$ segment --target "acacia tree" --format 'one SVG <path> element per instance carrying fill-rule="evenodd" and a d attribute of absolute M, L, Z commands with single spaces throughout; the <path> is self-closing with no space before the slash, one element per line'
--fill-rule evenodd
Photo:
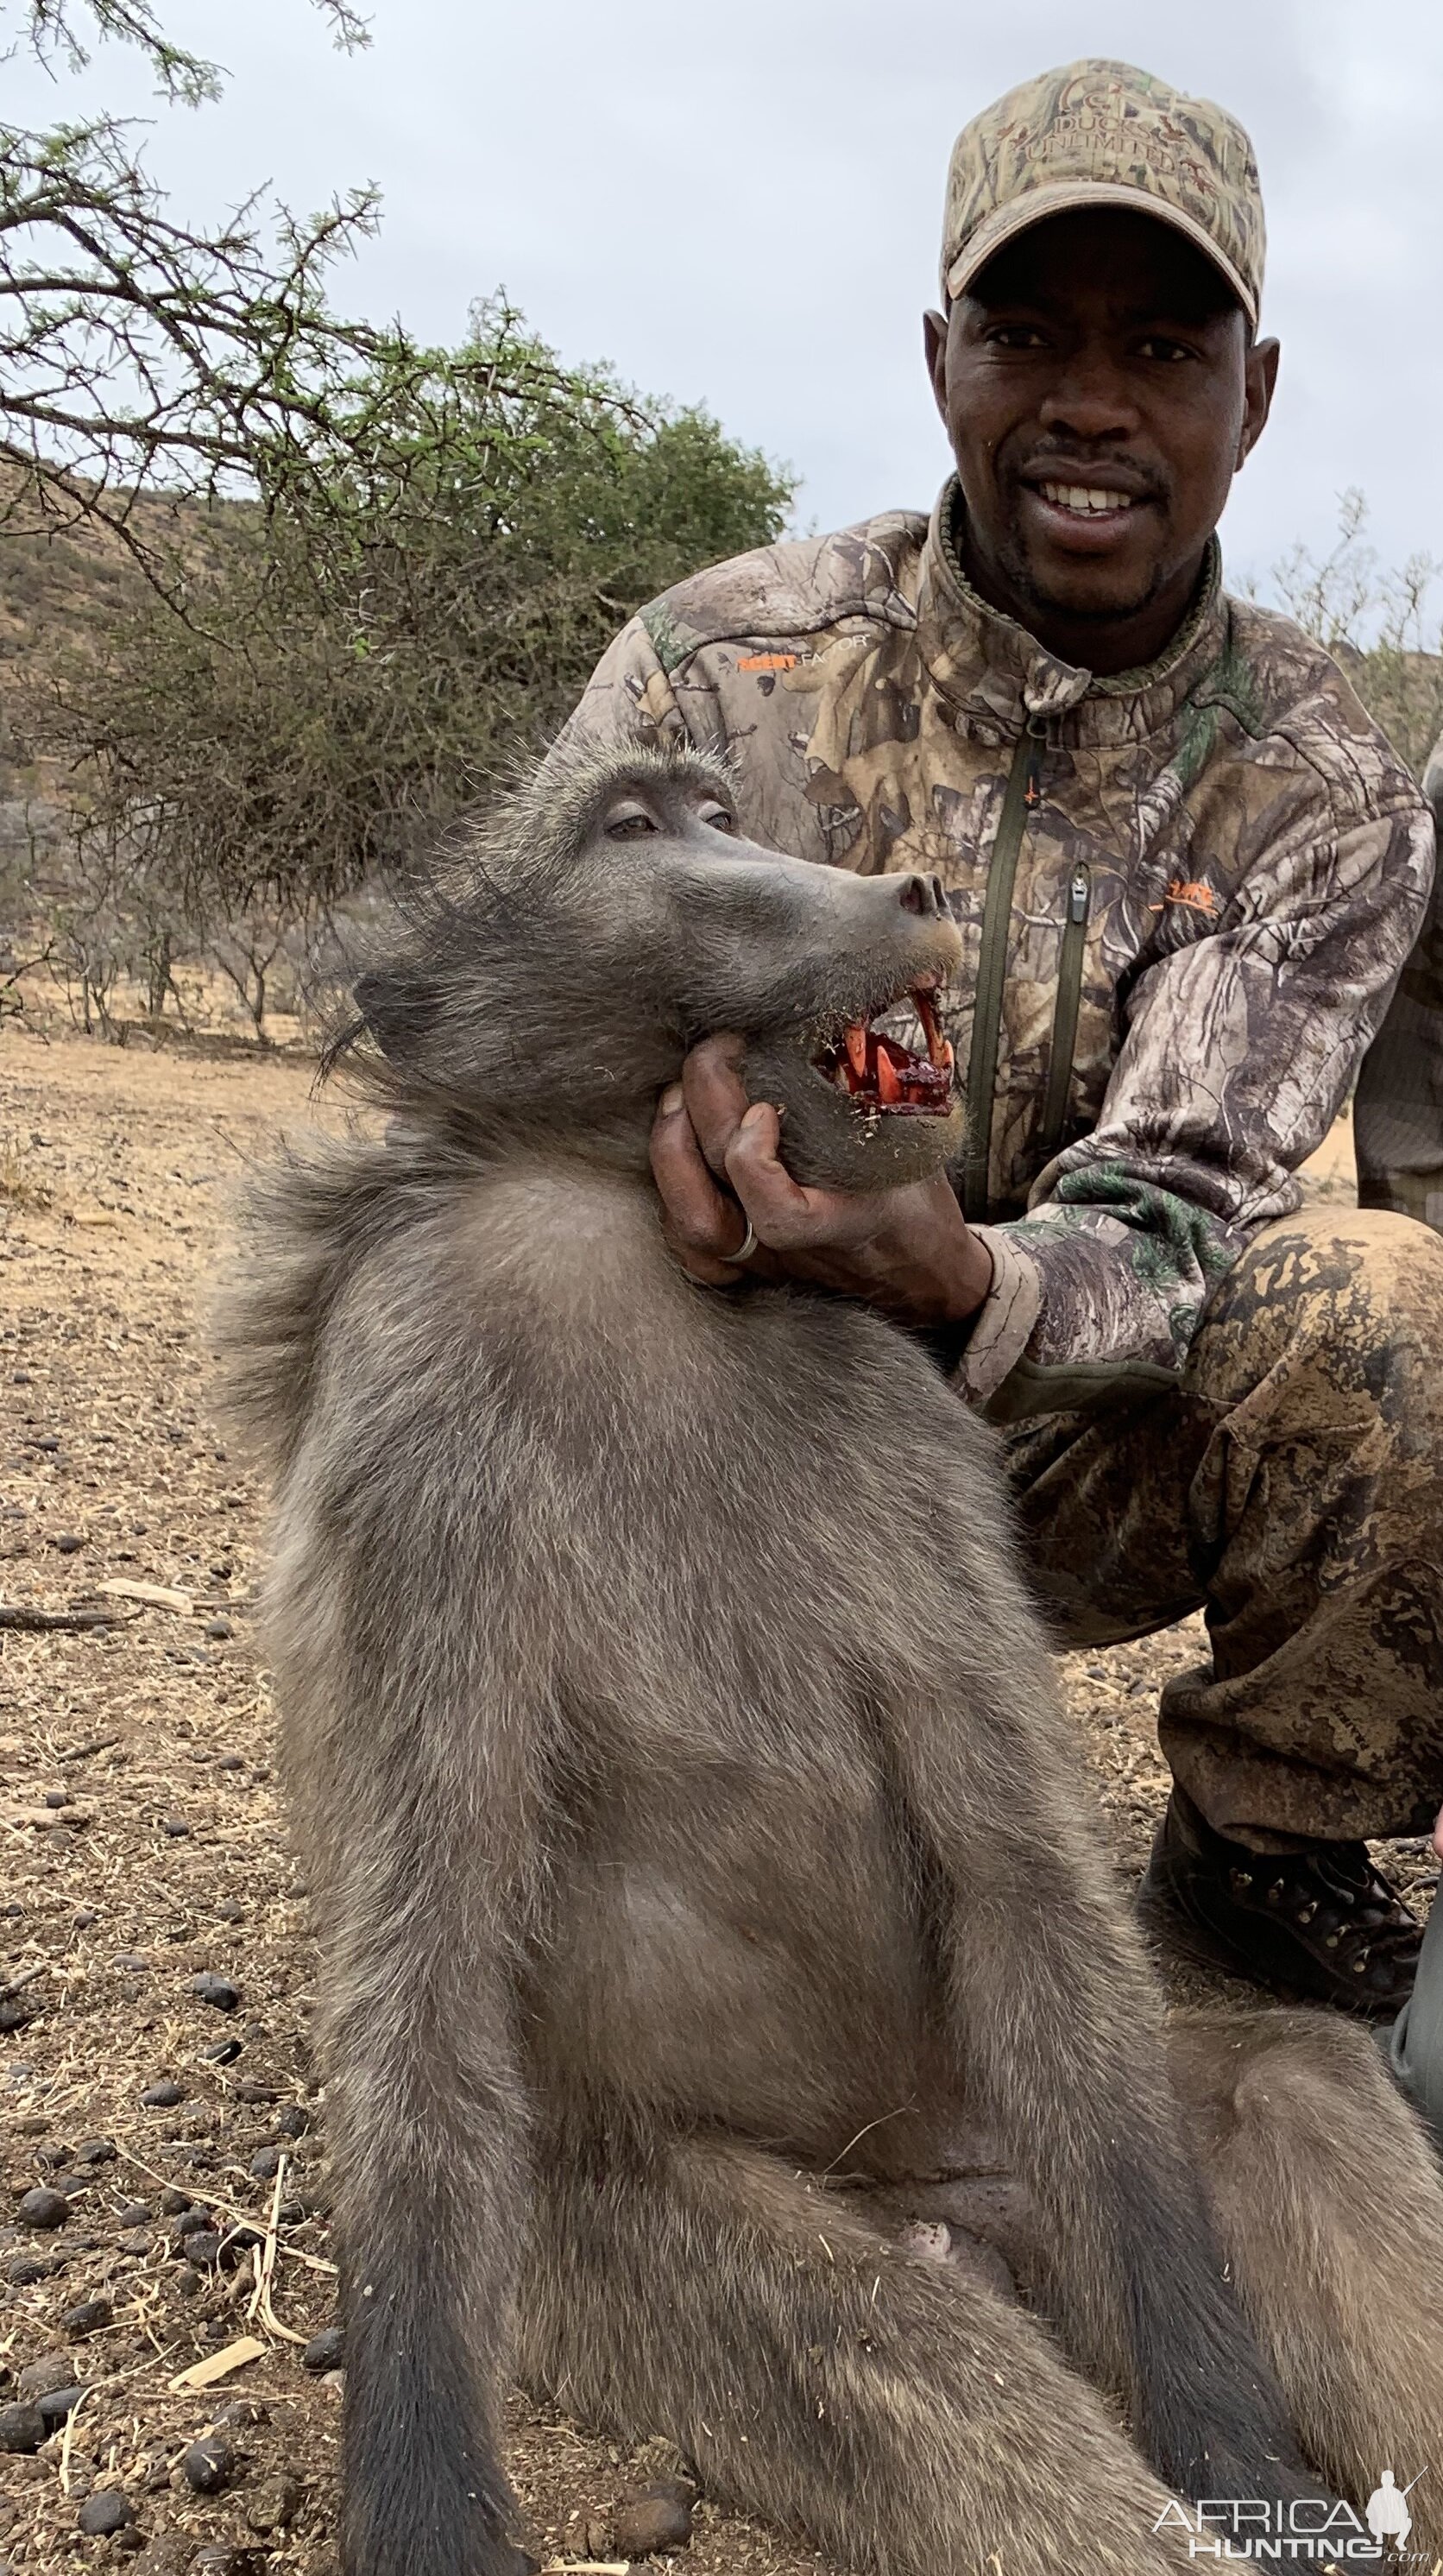
<path fill-rule="evenodd" d="M 780 531 L 791 487 L 765 459 L 730 442 L 707 415 L 640 400 L 604 370 L 566 368 L 508 306 L 482 307 L 460 351 L 424 351 L 391 334 L 352 380 L 327 429 L 302 453 L 261 460 L 270 500 L 209 513 L 162 595 L 147 589 L 97 608 L 88 636 L 30 695 L 32 738 L 82 767 L 88 789 L 79 838 L 111 881 L 158 887 L 191 924 L 275 912 L 301 919 L 366 883 L 394 877 L 529 744 L 539 744 L 565 713 L 608 638 L 639 604 L 700 563 L 770 540 Z M 167 604 L 183 583 L 186 616 Z"/>
<path fill-rule="evenodd" d="M 1413 554 L 1398 571 L 1383 568 L 1367 534 L 1368 509 L 1365 495 L 1353 488 L 1341 497 L 1337 538 L 1324 556 L 1297 545 L 1273 567 L 1272 582 L 1290 615 L 1344 662 L 1362 699 L 1419 778 L 1443 727 L 1443 642 L 1434 597 L 1442 566 L 1426 553 Z"/>
<path fill-rule="evenodd" d="M 172 216 L 122 121 L 102 117 L 37 131 L 0 123 L 0 525 L 18 530 L 98 524 L 124 546 L 149 579 L 165 581 L 173 569 L 154 545 L 137 494 L 158 488 L 185 497 L 255 489 L 255 454 L 304 448 L 336 388 L 367 355 L 372 334 L 339 322 L 326 305 L 328 271 L 376 221 L 373 193 L 354 190 L 305 223 L 256 196 L 217 229 L 189 227 Z M 169 101 L 195 106 L 220 94 L 219 69 L 168 39 L 147 0 L 10 0 L 0 11 L 16 49 L 81 68 L 96 35 L 139 49 Z M 364 27 L 347 0 L 314 0 L 346 48 L 366 42 Z"/>
<path fill-rule="evenodd" d="M 459 350 L 428 348 L 402 328 L 346 322 L 328 301 L 333 263 L 376 218 L 370 196 L 355 194 L 306 227 L 253 203 L 213 234 L 177 225 L 114 122 L 33 135 L 0 129 L 0 508 L 12 530 L 82 526 L 125 553 L 143 580 L 94 592 L 78 643 L 52 654 L 16 702 L 23 747 L 67 762 L 80 789 L 59 947 L 90 1021 L 112 1029 L 120 977 L 140 981 L 154 1020 L 177 994 L 176 966 L 203 941 L 261 1029 L 277 971 L 345 894 L 396 871 L 489 782 L 504 759 L 556 723 L 610 634 L 638 604 L 700 563 L 774 538 L 791 495 L 785 475 L 727 439 L 709 416 L 636 397 L 605 368 L 567 368 L 504 301 L 479 308 Z M 143 47 L 167 96 L 195 103 L 216 93 L 215 69 L 167 43 L 145 0 L 88 0 L 97 29 Z M 27 0 L 27 41 L 78 58 L 73 0 Z M 317 0 L 347 45 L 363 38 L 347 0 Z"/>

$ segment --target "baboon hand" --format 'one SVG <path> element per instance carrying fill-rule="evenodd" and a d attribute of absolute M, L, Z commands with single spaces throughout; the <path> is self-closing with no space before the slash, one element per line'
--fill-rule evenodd
<path fill-rule="evenodd" d="M 918 1330 L 963 1322 L 979 1309 L 991 1286 L 992 1262 L 984 1242 L 968 1228 L 945 1176 L 867 1194 L 801 1187 L 784 1167 L 780 1118 L 770 1103 L 749 1103 L 741 1075 L 745 1043 L 736 1033 L 722 1033 L 700 1043 L 687 1057 L 681 1081 L 663 1093 L 652 1134 L 651 1167 L 663 1202 L 667 1238 L 689 1275 L 706 1285 L 729 1286 L 748 1276 L 770 1281 L 790 1279 L 861 1299 Z M 734 1258 L 751 1226 L 759 1246 L 741 1269 Z"/>

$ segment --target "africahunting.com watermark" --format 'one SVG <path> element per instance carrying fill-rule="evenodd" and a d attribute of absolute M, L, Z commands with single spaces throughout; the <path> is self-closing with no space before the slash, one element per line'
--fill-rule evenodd
<path fill-rule="evenodd" d="M 1186 2539 L 1189 2557 L 1243 2561 L 1386 2562 L 1409 2576 L 1443 2576 L 1443 2559 L 1429 2565 L 1427 2555 L 1407 2548 L 1413 2522 L 1407 2499 L 1425 2471 L 1400 2487 L 1391 2468 L 1384 2470 L 1361 2515 L 1348 2503 L 1322 2497 L 1284 2501 L 1257 2499 L 1204 2499 L 1189 2507 L 1171 2501 L 1156 2520 L 1155 2531 L 1171 2530 Z"/>

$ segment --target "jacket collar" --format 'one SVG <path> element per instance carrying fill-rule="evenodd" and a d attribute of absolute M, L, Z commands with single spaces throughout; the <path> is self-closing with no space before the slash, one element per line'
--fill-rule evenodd
<path fill-rule="evenodd" d="M 932 680 L 963 717 L 1015 731 L 1030 719 L 1061 724 L 1070 742 L 1101 746 L 1142 740 L 1167 726 L 1227 648 L 1228 615 L 1217 538 L 1211 539 L 1195 603 L 1163 654 L 1148 666 L 1101 678 L 1050 655 L 1020 624 L 983 602 L 962 571 L 954 535 L 962 500 L 955 476 L 944 487 L 933 513 L 921 559 L 917 610 L 919 643 Z"/>

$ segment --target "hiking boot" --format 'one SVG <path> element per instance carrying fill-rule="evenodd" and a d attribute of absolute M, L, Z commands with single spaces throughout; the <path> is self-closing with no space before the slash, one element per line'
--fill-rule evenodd
<path fill-rule="evenodd" d="M 1224 1838 L 1209 1826 L 1186 1793 L 1175 1785 L 1135 1902 L 1143 1929 L 1185 1955 L 1285 1993 L 1370 2017 L 1395 2015 L 1407 2000 L 1413 1984 L 1424 1928 L 1369 1861 L 1364 1843 L 1317 1843 L 1296 1854 L 1262 1854 Z"/>

